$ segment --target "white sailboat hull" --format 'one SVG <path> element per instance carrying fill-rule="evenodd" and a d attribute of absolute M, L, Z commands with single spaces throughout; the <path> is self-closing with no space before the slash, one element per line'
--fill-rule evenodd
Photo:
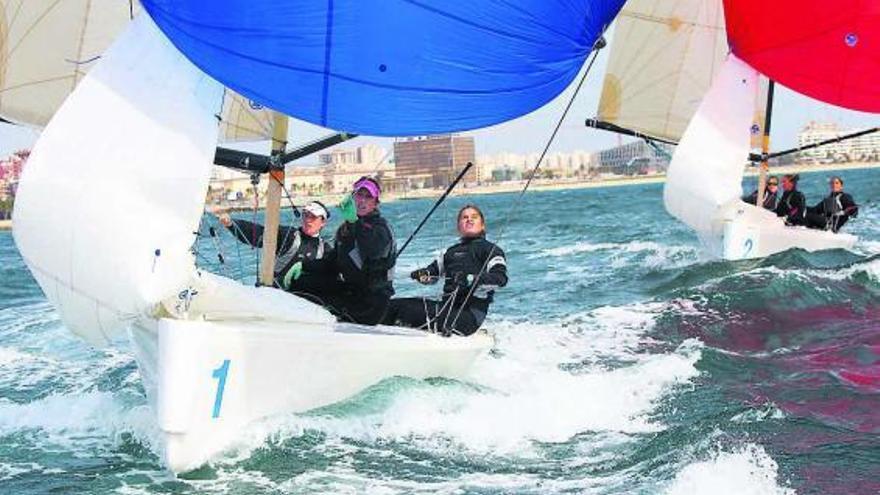
<path fill-rule="evenodd" d="M 858 239 L 855 235 L 785 225 L 783 221 L 772 212 L 738 200 L 720 209 L 716 222 L 713 223 L 713 236 L 703 241 L 715 255 L 726 260 L 738 260 L 764 257 L 795 248 L 813 251 L 832 249 L 851 249 Z"/>
<path fill-rule="evenodd" d="M 394 376 L 464 378 L 476 358 L 492 346 L 492 338 L 482 332 L 466 338 L 456 337 L 446 338 L 415 330 L 392 327 L 369 327 L 345 324 L 308 324 L 288 322 L 249 321 L 227 322 L 161 319 L 146 321 L 134 326 L 130 335 L 147 393 L 155 408 L 162 435 L 164 464 L 175 473 L 196 468 L 224 450 L 234 446 L 243 427 L 255 420 L 279 414 L 302 412 L 343 400 L 382 380 Z"/>

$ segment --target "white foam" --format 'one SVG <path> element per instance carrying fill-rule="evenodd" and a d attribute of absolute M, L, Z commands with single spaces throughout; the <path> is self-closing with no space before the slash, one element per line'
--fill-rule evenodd
<path fill-rule="evenodd" d="M 113 447 L 122 433 L 129 433 L 152 448 L 158 446 L 159 432 L 152 413 L 146 405 L 132 405 L 108 392 L 88 392 L 71 394 L 55 394 L 43 399 L 24 404 L 19 404 L 6 401 L 0 402 L 0 435 L 30 431 L 34 433 L 33 438 L 38 444 L 64 448 L 74 452 L 88 451 L 96 447 Z"/>
<path fill-rule="evenodd" d="M 680 471 L 665 493 L 669 495 L 687 495 L 709 493 L 716 495 L 795 495 L 795 490 L 780 485 L 778 478 L 778 465 L 760 446 L 750 444 L 734 452 L 717 454 L 710 460 L 692 463 Z"/>
<path fill-rule="evenodd" d="M 624 442 L 628 435 L 662 429 L 663 425 L 651 419 L 655 406 L 677 385 L 685 384 L 699 374 L 695 366 L 701 355 L 701 344 L 695 340 L 687 341 L 673 352 L 658 354 L 644 353 L 643 344 L 653 342 L 644 335 L 653 325 L 653 320 L 664 306 L 653 304 L 619 308 L 605 308 L 568 319 L 562 325 L 495 324 L 499 357 L 487 356 L 477 364 L 472 376 L 479 389 L 462 384 L 434 385 L 415 381 L 407 382 L 380 411 L 341 416 L 308 415 L 279 418 L 253 426 L 240 454 L 256 447 L 268 436 L 281 439 L 302 435 L 307 430 L 322 431 L 330 437 L 355 439 L 363 442 L 398 441 L 441 455 L 467 452 L 471 455 L 497 455 L 530 458 L 541 454 L 535 449 L 536 443 L 565 442 L 583 432 L 612 433 L 608 437 Z M 608 355 L 627 362 L 612 370 L 602 363 Z M 575 371 L 568 371 L 562 364 L 574 365 Z"/>
<path fill-rule="evenodd" d="M 0 481 L 4 481 L 9 480 L 21 474 L 37 471 L 42 472 L 44 467 L 36 463 L 31 462 L 27 463 L 0 463 Z"/>
<path fill-rule="evenodd" d="M 756 409 L 750 409 L 741 413 L 737 414 L 730 419 L 731 422 L 743 424 L 761 422 L 768 419 L 779 420 L 786 418 L 785 413 L 774 404 L 768 404 L 763 407 Z"/>
<path fill-rule="evenodd" d="M 650 268 L 680 266 L 684 264 L 693 263 L 699 259 L 699 250 L 696 246 L 678 245 L 667 245 L 651 241 L 632 241 L 624 243 L 593 243 L 582 241 L 570 245 L 547 249 L 528 257 L 532 259 L 546 257 L 564 257 L 582 253 L 609 251 L 611 256 L 610 261 L 612 268 L 622 268 L 631 263 L 633 257 L 637 256 L 641 258 L 638 264 Z"/>

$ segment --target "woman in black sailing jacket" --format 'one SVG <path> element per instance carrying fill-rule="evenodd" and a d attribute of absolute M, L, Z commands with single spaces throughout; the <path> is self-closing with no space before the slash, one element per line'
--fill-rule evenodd
<path fill-rule="evenodd" d="M 461 237 L 458 243 L 447 249 L 443 256 L 426 267 L 412 272 L 411 278 L 423 284 L 432 284 L 443 278 L 443 294 L 440 300 L 421 298 L 400 298 L 392 300 L 384 324 L 418 328 L 447 335 L 455 334 L 470 335 L 477 331 L 487 315 L 489 307 L 493 300 L 495 290 L 506 285 L 508 281 L 505 254 L 498 246 L 485 239 L 485 220 L 480 208 L 468 204 L 458 213 L 458 230 Z"/>
<path fill-rule="evenodd" d="M 770 176 L 768 179 L 761 204 L 763 208 L 771 211 L 775 211 L 777 206 L 778 180 L 777 176 Z M 756 190 L 749 195 L 743 197 L 742 201 L 748 203 L 757 205 L 757 201 L 758 191 Z"/>
<path fill-rule="evenodd" d="M 805 225 L 806 203 L 803 193 L 797 190 L 797 184 L 800 176 L 796 174 L 789 174 L 783 176 L 782 180 L 783 194 L 778 203 L 776 209 L 777 216 L 782 217 L 786 225 Z"/>
<path fill-rule="evenodd" d="M 311 201 L 301 208 L 302 214 L 302 226 L 283 225 L 278 227 L 275 264 L 273 269 L 275 286 L 299 294 L 309 296 L 320 296 L 332 280 L 316 275 L 300 277 L 302 262 L 322 259 L 329 248 L 320 235 L 330 213 L 320 201 Z M 226 213 L 216 215 L 221 224 L 232 232 L 239 241 L 260 249 L 263 244 L 264 226 L 241 219 L 233 219 Z M 297 275 L 284 278 L 286 274 Z"/>
<path fill-rule="evenodd" d="M 836 233 L 847 222 L 849 218 L 857 216 L 858 212 L 858 207 L 850 194 L 843 191 L 843 180 L 839 177 L 835 176 L 831 178 L 829 183 L 831 190 L 830 194 L 813 207 L 807 209 L 807 226 L 811 228 L 829 230 Z"/>

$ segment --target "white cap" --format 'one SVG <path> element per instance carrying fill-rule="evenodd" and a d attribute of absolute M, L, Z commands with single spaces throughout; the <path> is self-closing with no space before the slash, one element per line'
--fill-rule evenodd
<path fill-rule="evenodd" d="M 319 216 L 324 218 L 325 220 L 329 219 L 330 215 L 327 209 L 321 202 L 317 201 L 312 201 L 303 206 L 302 211 L 310 213 L 315 216 Z"/>

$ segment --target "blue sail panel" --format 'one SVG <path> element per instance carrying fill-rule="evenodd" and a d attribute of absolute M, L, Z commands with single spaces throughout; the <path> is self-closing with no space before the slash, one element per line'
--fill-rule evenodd
<path fill-rule="evenodd" d="M 532 112 L 558 95 L 578 73 L 596 40 L 621 8 L 625 0 L 476 0 L 464 3 L 439 0 L 223 0 L 142 0 L 143 6 L 166 35 L 195 65 L 233 90 L 264 105 L 309 122 L 337 130 L 370 135 L 400 136 L 442 133 L 485 127 Z"/>

